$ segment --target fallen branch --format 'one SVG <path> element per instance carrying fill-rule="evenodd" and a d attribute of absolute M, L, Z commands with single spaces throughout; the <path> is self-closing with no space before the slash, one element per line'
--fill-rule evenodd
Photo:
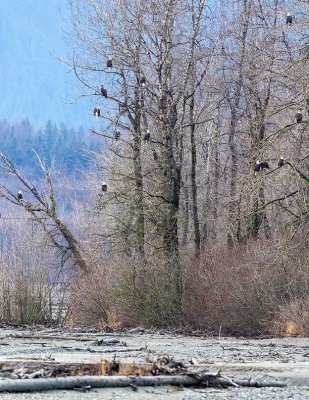
<path fill-rule="evenodd" d="M 92 388 L 117 387 L 159 386 L 164 385 L 185 386 L 224 387 L 230 386 L 263 387 L 285 387 L 287 384 L 280 382 L 260 382 L 249 380 L 237 380 L 233 381 L 225 377 L 221 377 L 217 374 L 207 374 L 209 373 L 196 376 L 181 375 L 169 376 L 104 376 L 79 376 L 55 378 L 45 378 L 18 380 L 4 380 L 0 381 L 0 392 L 26 392 L 50 390 L 64 390 L 80 388 L 89 386 Z"/>
<path fill-rule="evenodd" d="M 89 341 L 90 342 L 95 340 L 92 338 L 76 337 L 52 335 L 48 336 L 49 335 L 20 335 L 16 334 L 18 335 L 8 335 L 8 337 L 15 339 L 34 339 L 41 340 L 39 339 L 46 340 L 55 340 L 72 341 L 76 341 L 85 342 Z"/>
<path fill-rule="evenodd" d="M 132 348 L 118 349 L 112 348 L 114 349 L 102 349 L 98 350 L 91 348 L 79 348 L 64 346 L 58 346 L 55 348 L 60 349 L 72 351 L 78 351 L 96 353 L 110 353 L 129 352 L 137 352 L 145 350 L 145 348 L 144 347 L 138 348 Z"/>

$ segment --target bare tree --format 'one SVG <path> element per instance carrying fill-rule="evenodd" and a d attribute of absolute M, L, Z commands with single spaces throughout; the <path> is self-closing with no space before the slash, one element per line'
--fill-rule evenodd
<path fill-rule="evenodd" d="M 74 265 L 84 272 L 89 272 L 89 267 L 86 261 L 80 244 L 76 238 L 60 217 L 58 213 L 55 192 L 50 172 L 37 154 L 38 161 L 45 178 L 46 189 L 46 193 L 41 193 L 34 184 L 21 174 L 14 163 L 4 154 L 0 152 L 0 172 L 2 176 L 9 176 L 15 178 L 30 198 L 25 199 L 22 194 L 13 193 L 5 183 L 0 183 L 0 196 L 16 206 L 21 207 L 32 216 L 33 220 L 41 226 L 52 244 L 62 254 L 62 263 L 64 264 L 68 259 L 72 259 Z"/>

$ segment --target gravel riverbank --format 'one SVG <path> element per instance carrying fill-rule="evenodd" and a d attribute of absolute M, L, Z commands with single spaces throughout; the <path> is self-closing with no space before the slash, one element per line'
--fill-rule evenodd
<path fill-rule="evenodd" d="M 255 339 L 223 337 L 191 336 L 134 331 L 110 333 L 63 329 L 49 329 L 37 327 L 32 329 L 4 327 L 0 331 L 0 363 L 13 362 L 24 363 L 28 362 L 91 363 L 98 363 L 103 359 L 112 360 L 115 356 L 122 359 L 144 362 L 149 355 L 169 355 L 178 361 L 182 361 L 212 372 L 218 372 L 231 378 L 238 379 L 279 380 L 288 384 L 286 388 L 252 388 L 206 389 L 196 388 L 184 389 L 172 387 L 138 388 L 136 392 L 131 389 L 94 389 L 88 392 L 66 391 L 54 391 L 38 393 L 18 394 L 1 393 L 0 399 L 11 400 L 32 400 L 41 399 L 45 400 L 106 399 L 125 399 L 129 400 L 152 399 L 190 400 L 213 399 L 256 399 L 293 399 L 298 400 L 309 399 L 309 338 L 279 338 Z"/>

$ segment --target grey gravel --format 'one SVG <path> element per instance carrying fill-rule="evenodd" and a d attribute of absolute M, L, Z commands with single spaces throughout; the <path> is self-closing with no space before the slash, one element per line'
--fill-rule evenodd
<path fill-rule="evenodd" d="M 219 371 L 230 378 L 268 380 L 278 380 L 286 382 L 288 386 L 284 388 L 271 388 L 187 389 L 183 390 L 175 387 L 147 388 L 138 388 L 137 392 L 129 388 L 125 389 L 96 389 L 88 392 L 70 391 L 56 391 L 21 394 L 12 394 L 4 393 L 0 394 L 0 399 L 11 400 L 35 400 L 39 399 L 48 400 L 63 400 L 122 399 L 133 400 L 148 399 L 194 400 L 211 399 L 215 400 L 224 399 L 264 400 L 275 399 L 291 399 L 298 400 L 309 399 L 309 338 L 282 338 L 252 339 L 241 338 L 213 337 L 202 336 L 197 337 L 169 334 L 161 334 L 149 332 L 124 332 L 112 334 L 105 334 L 101 332 L 85 332 L 81 330 L 47 329 L 39 327 L 35 329 L 0 329 L 0 362 L 7 361 L 25 361 L 34 359 L 40 361 L 54 360 L 60 362 L 98 362 L 102 359 L 112 359 L 116 353 L 116 357 L 144 361 L 148 356 L 166 354 L 186 363 L 191 361 L 204 369 L 214 372 Z M 117 345 L 99 348 L 94 343 L 99 340 L 113 340 L 127 343 L 126 347 Z M 49 335 L 57 335 L 74 336 L 75 340 L 62 340 L 48 339 Z M 12 338 L 16 335 L 44 335 L 44 339 Z M 94 339 L 90 342 L 76 341 L 78 337 Z M 103 353 L 112 349 L 116 349 L 114 353 Z M 133 351 L 130 349 L 142 349 Z"/>

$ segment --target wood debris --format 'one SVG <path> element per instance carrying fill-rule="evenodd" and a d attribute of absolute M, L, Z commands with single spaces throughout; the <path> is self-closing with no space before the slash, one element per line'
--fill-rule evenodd
<path fill-rule="evenodd" d="M 281 387 L 287 386 L 280 382 L 259 382 L 250 380 L 240 381 L 233 381 L 217 375 L 219 374 L 205 374 L 200 376 L 178 375 L 140 376 L 81 376 L 50 378 L 27 379 L 19 380 L 8 380 L 0 381 L 0 392 L 25 392 L 62 389 L 64 390 L 88 387 L 89 388 L 120 387 L 158 386 L 163 385 L 189 386 L 212 387 L 245 386 L 250 387 L 268 387 L 272 386 Z"/>
<path fill-rule="evenodd" d="M 0 392 L 25 392 L 61 389 L 88 390 L 92 388 L 115 387 L 130 387 L 168 385 L 225 388 L 231 386 L 237 387 L 241 386 L 254 387 L 286 387 L 285 383 L 279 382 L 262 382 L 250 380 L 235 380 L 217 373 L 198 371 L 192 365 L 187 365 L 168 356 L 154 356 L 152 360 L 143 363 L 139 362 L 124 360 L 104 360 L 100 363 L 94 364 L 63 364 L 50 362 L 40 363 L 4 363 L 0 365 Z"/>

